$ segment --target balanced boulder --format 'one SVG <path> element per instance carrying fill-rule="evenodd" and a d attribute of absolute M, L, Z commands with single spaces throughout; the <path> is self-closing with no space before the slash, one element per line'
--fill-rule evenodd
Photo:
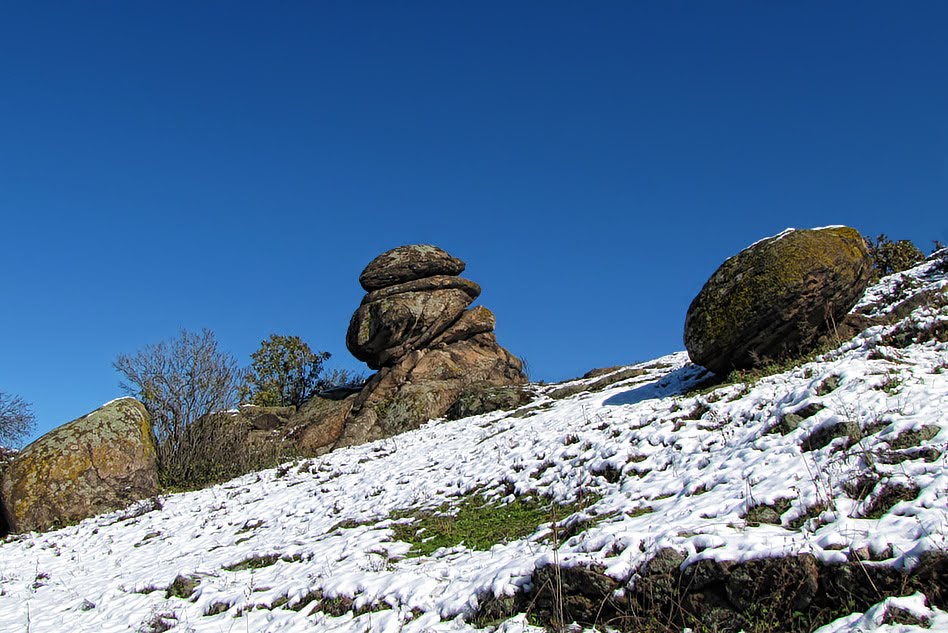
<path fill-rule="evenodd" d="M 135 501 L 158 494 L 156 447 L 149 414 L 141 403 L 131 398 L 123 398 L 111 402 L 91 413 L 57 428 L 36 440 L 19 453 L 4 470 L 0 487 L 4 513 L 9 529 L 14 532 L 42 531 L 69 524 L 100 513 L 120 509 Z"/>
<path fill-rule="evenodd" d="M 465 266 L 464 262 L 451 256 L 443 250 L 433 245 L 407 245 L 390 250 L 378 256 L 369 263 L 360 276 L 360 283 L 365 290 L 370 291 L 426 277 L 441 275 L 457 275 L 464 271 Z"/>
<path fill-rule="evenodd" d="M 692 361 L 716 373 L 751 367 L 770 361 L 804 353 L 813 347 L 821 336 L 832 329 L 856 303 L 867 287 L 872 273 L 871 259 L 864 240 L 857 230 L 848 227 L 839 226 L 808 230 L 787 230 L 778 235 L 758 242 L 725 261 L 711 277 L 691 303 L 685 321 L 684 342 Z"/>

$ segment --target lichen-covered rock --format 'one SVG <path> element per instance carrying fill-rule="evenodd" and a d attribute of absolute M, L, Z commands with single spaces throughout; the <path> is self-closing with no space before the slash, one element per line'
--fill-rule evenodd
<path fill-rule="evenodd" d="M 378 256 L 369 263 L 360 275 L 359 282 L 366 291 L 377 290 L 389 286 L 436 275 L 457 275 L 464 271 L 465 265 L 463 261 L 453 257 L 440 248 L 432 245 L 406 245 L 388 251 Z"/>
<path fill-rule="evenodd" d="M 93 412 L 53 430 L 35 441 L 20 452 L 4 471 L 1 486 L 4 513 L 11 532 L 42 531 L 69 524 L 100 513 L 120 509 L 137 500 L 156 495 L 158 491 L 156 447 L 149 414 L 141 403 L 131 398 L 123 398 L 107 404 Z"/>
<path fill-rule="evenodd" d="M 454 288 L 420 292 L 406 292 L 361 305 L 353 316 L 348 329 L 346 340 L 347 347 L 354 356 L 374 369 L 391 365 L 410 350 L 423 347 L 457 320 L 474 299 L 464 290 Z"/>
<path fill-rule="evenodd" d="M 820 229 L 786 231 L 777 236 L 760 241 L 724 262 L 708 281 L 690 305 L 685 321 L 684 342 L 692 361 L 716 373 L 723 373 L 806 352 L 826 332 L 842 320 L 865 290 L 872 273 L 871 260 L 863 238 L 856 230 L 848 227 L 829 227 Z"/>
<path fill-rule="evenodd" d="M 477 334 L 490 333 L 495 329 L 496 321 L 495 317 L 490 310 L 482 306 L 477 306 L 465 311 L 457 321 L 431 341 L 430 347 L 442 347 L 452 343 L 472 338 Z"/>
<path fill-rule="evenodd" d="M 273 406 L 269 407 L 245 404 L 239 407 L 238 411 L 238 415 L 244 419 L 249 425 L 252 430 L 269 431 L 285 426 L 290 419 L 295 415 L 297 411 L 295 406 Z"/>
<path fill-rule="evenodd" d="M 461 391 L 455 402 L 446 413 L 446 417 L 451 420 L 488 413 L 499 410 L 513 410 L 531 401 L 535 397 L 521 386 L 497 386 L 478 384 L 472 384 Z"/>

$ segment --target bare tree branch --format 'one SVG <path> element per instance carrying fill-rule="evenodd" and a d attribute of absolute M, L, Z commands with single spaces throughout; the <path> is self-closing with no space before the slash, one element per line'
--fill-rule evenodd
<path fill-rule="evenodd" d="M 120 354 L 113 365 L 125 377 L 119 386 L 128 394 L 141 400 L 152 416 L 162 467 L 166 472 L 174 472 L 182 465 L 177 463 L 188 427 L 204 415 L 233 408 L 238 401 L 238 389 L 243 377 L 237 361 L 231 356 L 219 350 L 214 333 L 207 328 L 198 334 L 182 330 L 176 339 L 146 346 L 133 355 Z"/>
<path fill-rule="evenodd" d="M 31 409 L 31 405 L 19 397 L 0 392 L 0 446 L 10 446 L 17 443 L 29 435 L 35 424 L 35 416 Z"/>

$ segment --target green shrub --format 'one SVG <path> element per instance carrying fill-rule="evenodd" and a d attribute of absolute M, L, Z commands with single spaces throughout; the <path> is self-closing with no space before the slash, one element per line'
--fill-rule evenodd
<path fill-rule="evenodd" d="M 242 395 L 251 403 L 260 406 L 298 406 L 326 386 L 321 376 L 324 362 L 330 358 L 329 352 L 315 352 L 297 336 L 285 336 L 273 334 L 261 343 L 260 348 L 251 355 L 252 363 L 247 373 Z"/>
<path fill-rule="evenodd" d="M 866 239 L 867 245 L 872 256 L 876 279 L 881 277 L 908 269 L 926 260 L 924 255 L 910 240 L 901 240 L 894 242 L 885 235 L 881 233 L 874 242 L 870 239 Z"/>

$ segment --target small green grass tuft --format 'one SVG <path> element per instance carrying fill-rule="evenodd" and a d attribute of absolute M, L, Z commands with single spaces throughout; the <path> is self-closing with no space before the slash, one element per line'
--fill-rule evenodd
<path fill-rule="evenodd" d="M 255 555 L 241 561 L 232 565 L 221 568 L 226 571 L 240 571 L 250 569 L 257 569 L 273 565 L 282 557 L 278 554 L 270 554 L 266 555 Z"/>
<path fill-rule="evenodd" d="M 547 499 L 532 497 L 517 498 L 509 504 L 501 505 L 486 500 L 477 492 L 461 498 L 457 504 L 445 504 L 432 511 L 399 513 L 392 518 L 412 520 L 396 523 L 392 526 L 396 540 L 410 543 L 413 547 L 409 556 L 428 556 L 441 548 L 462 545 L 473 550 L 486 550 L 496 544 L 509 542 L 532 535 L 543 524 L 555 521 L 559 522 L 596 501 L 588 497 L 578 502 L 562 505 L 556 504 Z"/>

